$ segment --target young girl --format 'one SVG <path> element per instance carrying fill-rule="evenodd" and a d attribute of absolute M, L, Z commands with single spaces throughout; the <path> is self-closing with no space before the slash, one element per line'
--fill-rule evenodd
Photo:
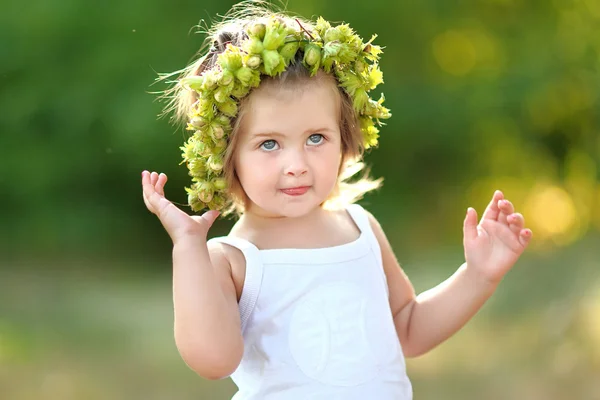
<path fill-rule="evenodd" d="M 381 49 L 370 41 L 365 43 L 346 25 L 333 26 L 321 18 L 315 24 L 244 4 L 240 11 L 208 33 L 209 50 L 185 70 L 171 94 L 178 115 L 186 119 L 193 134 L 181 149 L 193 183 L 187 190 L 192 210 L 211 209 L 200 216 L 190 216 L 165 198 L 166 174 L 142 172 L 143 196 L 147 208 L 158 217 L 173 241 L 174 330 L 177 347 L 188 366 L 208 380 L 231 376 L 239 389 L 234 399 L 362 399 L 396 400 L 413 398 L 404 358 L 422 355 L 453 335 L 477 312 L 526 248 L 532 232 L 524 227 L 524 219 L 497 190 L 479 222 L 475 209 L 468 208 L 464 222 L 464 264 L 445 282 L 417 296 L 402 270 L 378 221 L 355 201 L 381 183 L 364 177 L 351 183 L 347 180 L 361 169 L 362 150 L 377 144 L 377 122 L 390 116 L 381 99 L 374 102 L 367 93 L 383 80 L 377 64 Z M 221 211 L 240 216 L 228 236 L 207 240 L 207 232 Z"/>

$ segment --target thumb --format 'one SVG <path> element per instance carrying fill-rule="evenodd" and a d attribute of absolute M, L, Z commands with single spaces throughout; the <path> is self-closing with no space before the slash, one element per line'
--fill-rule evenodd
<path fill-rule="evenodd" d="M 206 212 L 200 218 L 207 222 L 207 228 L 209 229 L 220 214 L 221 213 L 217 210 L 210 210 Z"/>
<path fill-rule="evenodd" d="M 470 206 L 467 210 L 466 216 L 464 222 L 463 231 L 465 240 L 472 240 L 476 238 L 478 234 L 477 229 L 477 214 L 476 210 L 471 207 Z"/>

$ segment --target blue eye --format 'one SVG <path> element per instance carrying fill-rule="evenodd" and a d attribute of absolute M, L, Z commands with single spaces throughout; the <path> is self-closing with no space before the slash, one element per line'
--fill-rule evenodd
<path fill-rule="evenodd" d="M 324 139 L 324 136 L 320 134 L 313 134 L 309 136 L 307 143 L 311 145 L 317 145 L 321 143 Z"/>
<path fill-rule="evenodd" d="M 278 145 L 276 141 L 274 140 L 267 140 L 263 142 L 260 147 L 264 150 L 268 151 L 272 151 L 275 150 Z"/>

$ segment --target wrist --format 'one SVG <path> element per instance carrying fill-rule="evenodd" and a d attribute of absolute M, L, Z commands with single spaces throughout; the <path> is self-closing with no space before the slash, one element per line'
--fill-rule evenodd
<path fill-rule="evenodd" d="M 490 293 L 490 294 L 494 292 L 501 280 L 493 280 L 481 272 L 482 269 L 472 266 L 466 262 L 461 265 L 462 266 L 458 269 L 462 270 L 465 277 L 475 289 L 483 292 Z"/>
<path fill-rule="evenodd" d="M 206 247 L 207 240 L 205 236 L 201 235 L 193 234 L 188 234 L 178 237 L 173 240 L 173 252 L 180 250 L 180 249 L 185 250 L 196 248 L 203 245 Z"/>

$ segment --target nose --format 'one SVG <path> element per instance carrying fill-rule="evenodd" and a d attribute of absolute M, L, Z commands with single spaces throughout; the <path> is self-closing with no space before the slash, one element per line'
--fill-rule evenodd
<path fill-rule="evenodd" d="M 285 160 L 284 175 L 294 177 L 301 176 L 307 173 L 308 169 L 308 166 L 306 161 L 304 152 L 295 150 L 290 150 L 286 155 Z"/>

